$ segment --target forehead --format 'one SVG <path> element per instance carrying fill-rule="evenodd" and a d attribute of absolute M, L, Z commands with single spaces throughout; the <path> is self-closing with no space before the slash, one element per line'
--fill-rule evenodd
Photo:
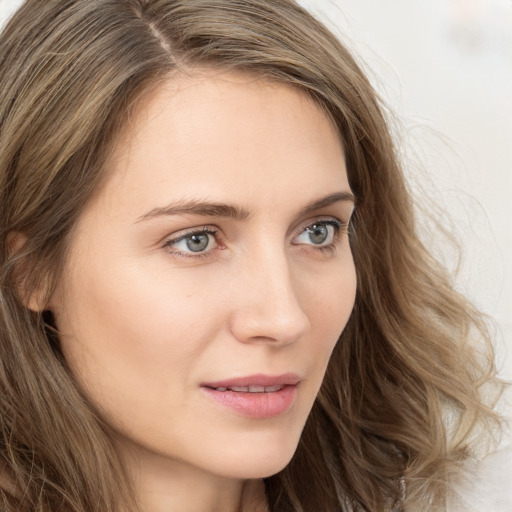
<path fill-rule="evenodd" d="M 124 127 L 107 162 L 107 187 L 127 187 L 142 194 L 151 188 L 155 199 L 171 190 L 186 195 L 202 194 L 215 192 L 220 200 L 229 200 L 230 189 L 227 184 L 242 188 L 252 187 L 255 194 L 270 182 L 277 186 L 293 188 L 291 178 L 306 177 L 303 186 L 314 188 L 317 178 L 347 185 L 343 149 L 337 129 L 324 110 L 304 92 L 289 85 L 270 81 L 258 76 L 206 70 L 174 76 L 150 90 L 137 105 Z"/>
<path fill-rule="evenodd" d="M 163 110 L 170 106 L 175 114 L 173 117 L 177 125 L 181 121 L 198 121 L 204 125 L 204 121 L 221 112 L 225 114 L 238 114 L 238 125 L 250 126 L 251 119 L 243 116 L 245 112 L 241 104 L 245 104 L 247 112 L 252 106 L 256 106 L 267 114 L 271 112 L 276 103 L 302 105 L 302 110 L 307 109 L 311 112 L 316 111 L 316 120 L 324 122 L 328 119 L 333 132 L 339 137 L 338 130 L 327 111 L 304 90 L 291 84 L 269 79 L 258 73 L 251 73 L 239 71 L 228 71 L 212 68 L 195 68 L 186 73 L 180 72 L 170 74 L 166 80 L 154 84 L 137 102 L 117 140 L 116 148 L 133 141 L 144 126 L 161 115 Z M 297 109 L 287 111 L 287 117 L 292 118 Z M 186 122 L 177 128 L 186 131 Z M 277 114 L 282 118 L 283 110 Z M 167 117 L 167 122 L 171 119 Z"/>

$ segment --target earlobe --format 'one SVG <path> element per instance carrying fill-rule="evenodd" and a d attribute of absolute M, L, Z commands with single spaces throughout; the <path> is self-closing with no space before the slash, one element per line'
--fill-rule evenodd
<path fill-rule="evenodd" d="M 29 277 L 33 270 L 27 256 L 24 257 L 23 251 L 28 239 L 26 235 L 20 232 L 10 232 L 7 236 L 7 247 L 9 258 L 14 260 L 13 266 L 14 280 L 14 285 L 19 298 L 25 307 L 35 312 L 39 313 L 48 308 L 46 297 L 46 289 L 45 280 L 38 279 L 38 285 L 35 289 L 31 290 L 29 284 Z"/>

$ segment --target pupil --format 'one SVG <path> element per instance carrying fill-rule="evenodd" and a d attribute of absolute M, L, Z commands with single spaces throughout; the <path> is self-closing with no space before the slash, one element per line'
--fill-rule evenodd
<path fill-rule="evenodd" d="M 327 240 L 328 236 L 328 230 L 327 226 L 323 225 L 313 225 L 309 230 L 309 236 L 311 241 L 315 244 L 322 244 Z"/>
<path fill-rule="evenodd" d="M 186 239 L 186 244 L 188 249 L 193 252 L 199 252 L 204 250 L 208 246 L 209 240 L 208 235 L 204 234 L 197 235 L 192 235 Z"/>

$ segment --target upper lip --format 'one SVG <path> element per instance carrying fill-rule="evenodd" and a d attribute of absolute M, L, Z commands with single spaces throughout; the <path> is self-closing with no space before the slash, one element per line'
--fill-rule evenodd
<path fill-rule="evenodd" d="M 302 380 L 296 373 L 287 373 L 280 375 L 273 376 L 271 375 L 259 374 L 228 379 L 219 381 L 202 383 L 200 387 L 219 388 L 240 387 L 259 386 L 266 387 L 279 385 L 281 386 L 292 385 L 296 385 Z"/>

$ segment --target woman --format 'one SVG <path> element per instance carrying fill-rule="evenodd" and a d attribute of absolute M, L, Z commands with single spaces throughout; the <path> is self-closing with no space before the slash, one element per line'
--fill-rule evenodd
<path fill-rule="evenodd" d="M 44 3 L 28 0 L 5 28 L 0 41 L 1 318 L 2 456 L 2 511 L 268 510 L 277 511 L 444 510 L 462 463 L 475 455 L 498 418 L 481 397 L 496 384 L 485 324 L 477 311 L 452 289 L 451 282 L 416 236 L 411 202 L 378 97 L 346 49 L 318 22 L 291 0 L 54 0 Z"/>

